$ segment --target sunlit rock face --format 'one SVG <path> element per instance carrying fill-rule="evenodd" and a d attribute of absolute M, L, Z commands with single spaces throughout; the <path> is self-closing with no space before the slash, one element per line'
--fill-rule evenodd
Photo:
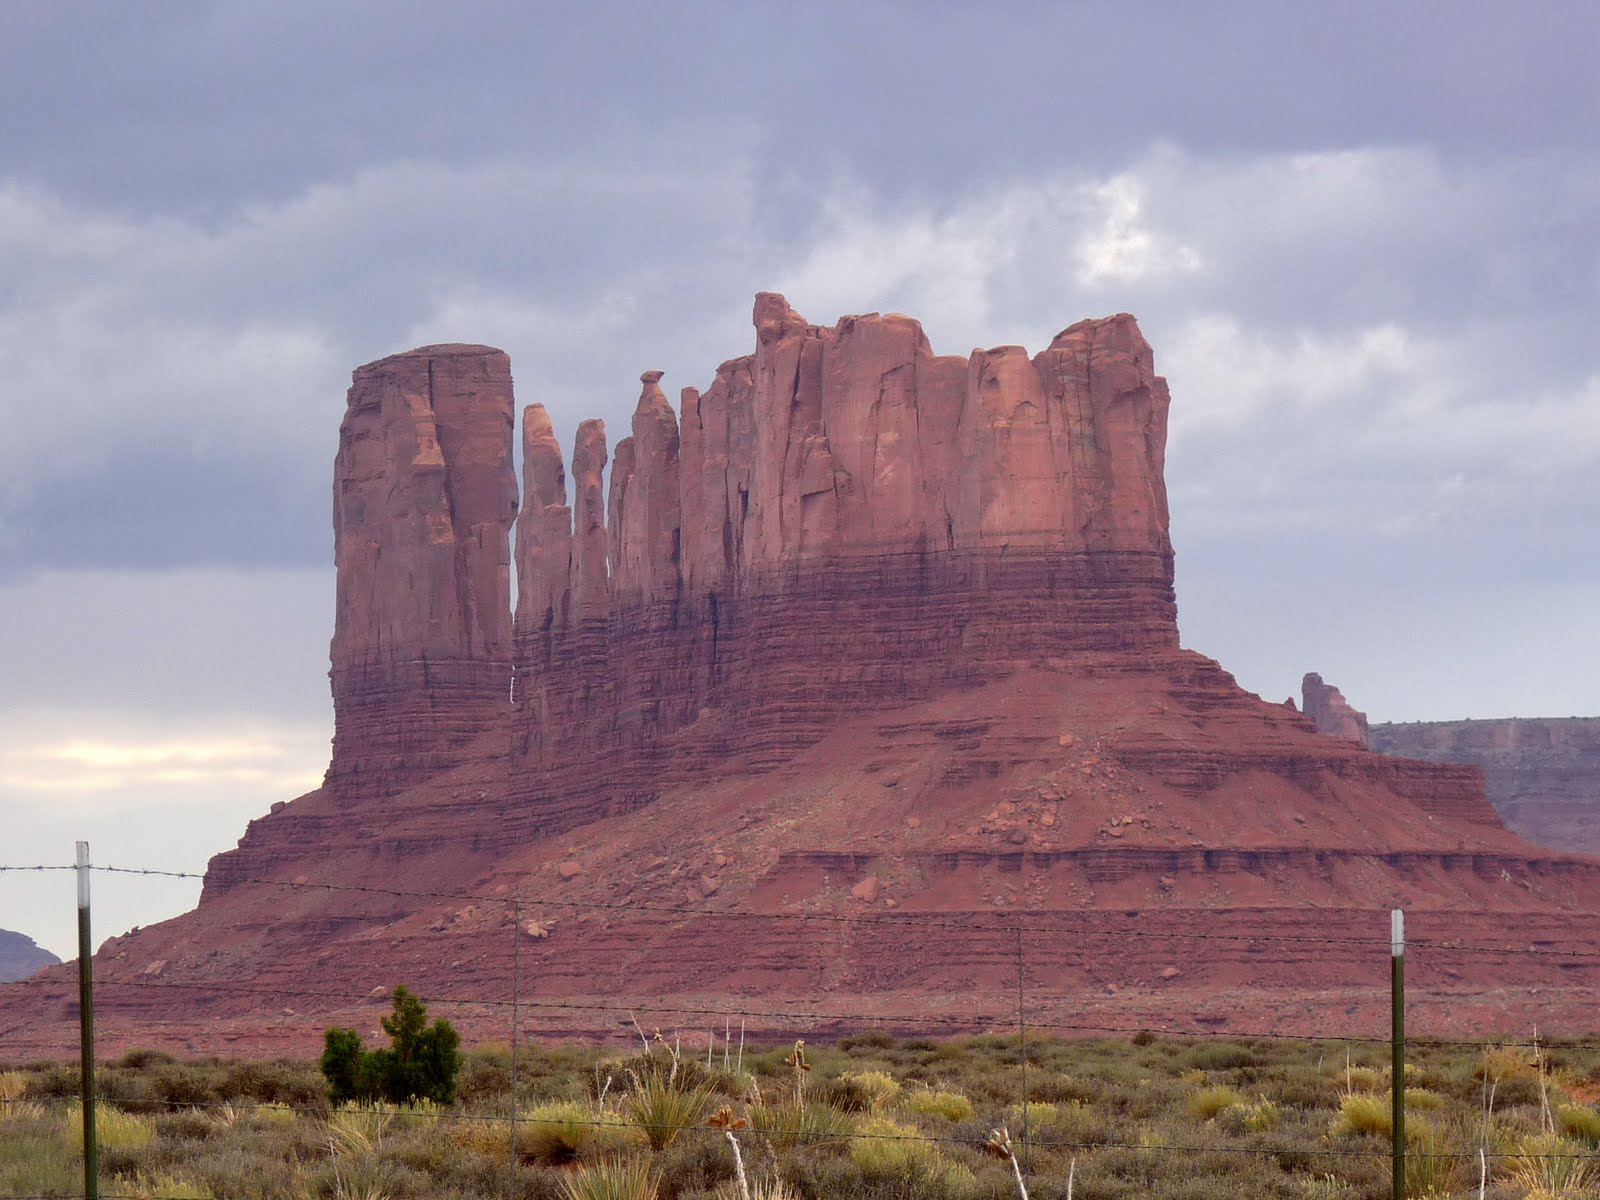
<path fill-rule="evenodd" d="M 608 460 L 603 425 L 585 421 L 573 449 L 575 524 L 571 556 L 530 552 L 563 538 L 561 502 L 544 482 L 563 473 L 541 415 L 532 414 L 539 459 L 524 471 L 530 524 L 519 536 L 519 594 L 532 598 L 518 613 L 512 792 L 524 816 L 545 832 L 650 800 L 664 780 L 706 769 L 668 746 L 674 736 L 721 710 L 737 711 L 739 750 L 772 761 L 813 742 L 836 716 L 986 680 L 1027 665 L 1082 652 L 1146 653 L 1177 648 L 1163 460 L 1169 394 L 1132 316 L 1073 324 L 1036 356 L 1008 346 L 957 357 L 935 355 L 918 322 L 900 315 L 847 317 L 829 328 L 810 325 L 776 294 L 757 296 L 755 352 L 722 364 L 708 389 L 685 388 L 678 413 L 647 371 L 629 435 L 613 447 L 606 513 L 600 511 L 600 469 Z"/>
<path fill-rule="evenodd" d="M 512 670 L 509 531 L 518 505 L 512 458 L 513 395 L 508 356 L 497 350 L 469 344 L 425 347 L 368 364 L 354 372 L 335 462 L 334 523 L 337 593 L 330 669 L 337 727 L 327 783 L 359 793 L 391 793 L 458 762 L 464 747 L 505 720 Z"/>

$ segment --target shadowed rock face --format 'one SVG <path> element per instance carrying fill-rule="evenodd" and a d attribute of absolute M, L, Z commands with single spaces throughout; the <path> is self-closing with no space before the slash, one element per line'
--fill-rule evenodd
<path fill-rule="evenodd" d="M 509 604 L 509 530 L 518 506 L 511 451 L 513 406 L 509 360 L 502 352 L 479 345 L 430 346 L 368 364 L 354 372 L 335 465 L 334 520 L 337 597 L 330 670 L 337 725 L 327 783 L 355 793 L 391 792 L 457 762 L 462 746 L 504 719 L 511 679 L 512 625 Z"/>
<path fill-rule="evenodd" d="M 40 947 L 28 936 L 0 928 L 0 984 L 26 979 L 44 967 L 58 964 L 62 961 L 55 955 Z"/>

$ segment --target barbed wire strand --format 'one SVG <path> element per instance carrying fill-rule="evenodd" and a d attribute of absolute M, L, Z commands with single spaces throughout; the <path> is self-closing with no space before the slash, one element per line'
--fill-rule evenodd
<path fill-rule="evenodd" d="M 918 912 L 848 914 L 804 912 L 766 913 L 643 903 L 606 902 L 392 888 L 376 886 L 244 877 L 228 880 L 230 886 L 257 886 L 369 894 L 400 898 L 452 900 L 487 904 L 539 906 L 600 911 L 730 919 L 819 921 L 851 924 L 915 925 L 968 932 L 988 924 L 995 933 L 1061 933 L 1060 926 L 1018 924 L 1006 921 L 1007 913 L 973 913 L 967 922 Z M 1167 932 L 1129 928 L 1094 930 L 1102 936 L 1141 937 L 1171 941 L 1206 941 L 1387 947 L 1388 939 L 1380 937 L 1335 937 L 1286 934 L 1222 934 L 1193 931 Z M 1411 938 L 1407 949 L 1428 949 L 1467 953 L 1526 955 L 1565 959 L 1600 960 L 1600 951 L 1561 950 L 1529 946 L 1484 946 L 1438 939 Z M 206 873 L 93 864 L 89 870 L 110 874 L 204 881 Z M 1061 911 L 1062 920 L 1098 919 L 1103 922 L 1115 919 L 1109 911 Z M 75 865 L 40 865 L 36 866 L 0 866 L 0 871 L 75 871 Z"/>
<path fill-rule="evenodd" d="M 1023 925 L 1006 921 L 1007 913 L 973 913 L 970 921 L 954 921 L 931 914 L 911 912 L 842 914 L 805 912 L 765 913 L 656 904 L 574 900 L 389 888 L 377 886 L 243 877 L 227 881 L 232 886 L 244 885 L 373 894 L 401 898 L 434 899 L 505 905 L 514 904 L 605 911 L 735 919 L 820 921 L 859 925 L 864 923 L 901 924 L 972 932 L 975 925 L 992 924 L 996 933 L 1060 933 L 1059 926 Z M 1221 934 L 1190 931 L 1169 933 L 1131 928 L 1097 930 L 1107 936 L 1145 937 L 1165 940 L 1280 943 L 1313 945 L 1388 946 L 1387 937 L 1337 937 L 1285 934 Z M 1600 951 L 1565 951 L 1532 947 L 1483 946 L 1426 938 L 1412 938 L 1407 947 L 1475 953 L 1539 955 L 1555 958 L 1600 960 Z M 205 880 L 205 873 L 97 864 L 89 869 L 110 874 L 153 876 L 189 880 Z M 1061 911 L 1060 916 L 1067 920 L 1094 918 L 1104 921 L 1115 919 L 1110 912 Z M 70 870 L 74 867 L 48 868 Z"/>

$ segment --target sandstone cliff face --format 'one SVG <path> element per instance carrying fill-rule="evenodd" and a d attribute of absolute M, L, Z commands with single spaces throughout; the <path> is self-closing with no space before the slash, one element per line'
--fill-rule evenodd
<path fill-rule="evenodd" d="M 546 562 L 518 586 L 542 598 L 564 590 L 578 598 L 575 610 L 520 622 L 516 672 L 521 716 L 514 741 L 513 794 L 543 833 L 648 801 L 675 771 L 698 769 L 671 750 L 673 736 L 721 712 L 738 712 L 740 749 L 773 760 L 813 742 L 837 716 L 1081 652 L 1169 652 L 1178 646 L 1163 469 L 1168 393 L 1133 319 L 1125 315 L 1073 325 L 1033 358 L 1017 346 L 974 352 L 968 359 L 934 355 L 918 323 L 902 315 L 849 317 L 828 328 L 810 325 L 775 294 L 757 296 L 755 353 L 723 364 L 707 390 L 684 390 L 682 428 L 653 371 L 645 373 L 631 435 L 616 444 L 604 517 L 600 502 L 605 430 L 597 421 L 581 425 L 572 463 L 579 490 L 570 574 L 552 581 Z"/>
<path fill-rule="evenodd" d="M 480 345 L 429 346 L 372 363 L 355 371 L 335 462 L 334 521 L 337 592 L 331 675 L 337 725 L 328 782 L 352 792 L 390 792 L 456 763 L 464 745 L 503 720 L 511 681 L 512 627 L 509 600 L 509 529 L 518 507 L 511 452 L 512 390 L 509 361 L 503 353 Z"/>
<path fill-rule="evenodd" d="M 1467 763 L 1482 769 L 1489 798 L 1510 828 L 1535 843 L 1562 851 L 1600 855 L 1600 718 L 1575 718 L 1485 720 L 1380 724 L 1370 728 L 1371 747 L 1381 753 L 1436 763 Z"/>
<path fill-rule="evenodd" d="M 236 851 L 215 858 L 195 914 L 109 942 L 97 969 L 134 984 L 156 968 L 172 989 L 125 989 L 154 1031 L 174 1031 L 174 1005 L 260 1024 L 266 997 L 364 995 L 387 973 L 443 996 L 544 996 L 554 1016 L 603 1035 L 633 1013 L 767 995 L 773 1013 L 827 1012 L 848 994 L 850 1019 L 933 1010 L 955 996 L 975 1028 L 1015 1017 L 1015 930 L 1029 928 L 1028 973 L 1044 1021 L 1082 1022 L 1086 1004 L 1141 1005 L 1163 1025 L 1178 1011 L 1249 1025 L 1253 1013 L 1352 1012 L 1352 981 L 1384 960 L 1387 906 L 1404 906 L 1426 940 L 1438 1029 L 1503 1028 L 1509 1014 L 1588 1029 L 1600 962 L 1600 861 L 1536 851 L 1506 831 L 1485 799 L 1478 766 L 1384 757 L 1242 690 L 1217 663 L 1178 648 L 1163 469 L 1167 392 L 1131 317 L 1074 324 L 1036 356 L 1010 346 L 941 358 L 909 317 L 868 315 L 817 328 L 769 294 L 755 302 L 756 347 L 672 407 L 648 371 L 629 435 L 611 447 L 600 421 L 579 424 L 566 468 L 547 413 L 526 412 L 515 621 L 503 582 L 510 514 L 510 375 L 499 352 L 454 346 L 414 352 L 357 371 L 336 469 L 339 605 L 333 676 L 339 728 L 327 786 L 252 823 Z M 1360 730 L 1360 716 L 1310 676 L 1307 708 Z M 1520 958 L 1474 952 L 1505 943 L 1575 950 Z M 317 1028 L 303 1009 L 274 1019 L 292 1037 Z M 506 1011 L 480 1011 L 480 1035 L 499 1036 Z M 1387 996 L 1374 992 L 1371 1016 L 1387 1021 Z"/>
<path fill-rule="evenodd" d="M 1319 673 L 1312 672 L 1305 675 L 1302 682 L 1303 712 L 1315 725 L 1319 732 L 1364 746 L 1369 745 L 1367 716 L 1350 705 L 1338 688 L 1325 683 Z"/>

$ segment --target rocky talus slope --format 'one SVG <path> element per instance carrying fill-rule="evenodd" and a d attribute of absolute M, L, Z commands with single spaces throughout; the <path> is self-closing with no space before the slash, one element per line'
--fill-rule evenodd
<path fill-rule="evenodd" d="M 327 1013 L 364 1012 L 387 984 L 418 986 L 471 1032 L 503 1039 L 513 981 L 535 1028 L 610 1034 L 631 1018 L 695 1028 L 707 1009 L 741 1008 L 774 1033 L 868 1021 L 1014 1022 L 1019 962 L 1037 1021 L 1236 1025 L 1282 1020 L 1323 1033 L 1387 1021 L 1386 908 L 1404 905 L 1433 952 L 1416 963 L 1414 991 L 1437 1033 L 1534 1018 L 1556 1030 L 1586 1014 L 1600 974 L 1600 862 L 1534 849 L 1502 827 L 1475 768 L 1382 756 L 1242 690 L 1218 664 L 1180 648 L 1164 472 L 1168 389 L 1132 316 L 1072 324 L 1035 355 L 1010 346 L 941 357 L 910 317 L 872 314 L 814 327 L 772 293 L 754 303 L 755 347 L 672 404 L 647 370 L 628 436 L 612 444 L 600 421 L 579 423 L 568 455 L 539 405 L 524 410 L 518 510 L 509 364 L 485 346 L 431 346 L 360 368 L 350 389 L 334 479 L 338 590 L 331 661 L 337 732 L 325 786 L 250 824 L 237 849 L 214 858 L 197 911 L 106 945 L 99 970 L 129 1037 L 204 1037 L 233 1046 L 305 1046 Z M 13 1036 L 71 1044 L 64 976 L 59 1008 L 11 1009 Z M 1541 953 L 1532 961 L 1458 948 L 1462 944 Z"/>

